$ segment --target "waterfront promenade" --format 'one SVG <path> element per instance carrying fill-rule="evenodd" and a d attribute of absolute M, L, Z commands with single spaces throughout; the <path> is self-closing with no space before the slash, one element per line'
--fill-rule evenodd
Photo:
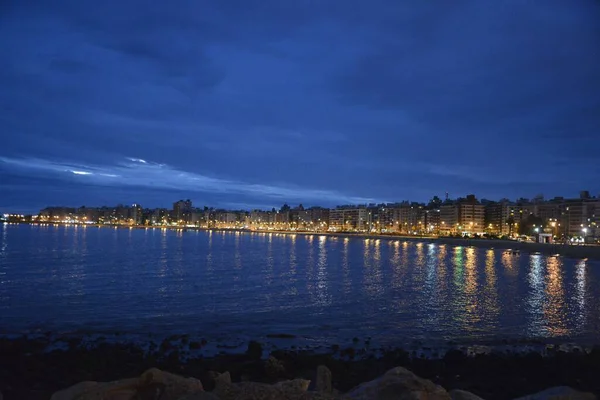
<path fill-rule="evenodd" d="M 573 258 L 600 259 L 600 245 L 584 245 L 552 244 L 525 242 L 521 242 L 514 240 L 488 239 L 461 238 L 437 236 L 419 236 L 390 234 L 339 232 L 316 232 L 300 231 L 233 229 L 169 226 L 132 226 L 118 225 L 86 224 L 87 227 L 136 229 L 164 229 L 190 231 L 238 232 L 289 235 L 313 235 L 339 237 L 388 240 L 400 240 L 414 242 L 434 243 L 458 246 L 500 249 L 529 253 L 540 253 L 546 255 L 558 255 Z M 51 225 L 83 226 L 70 224 L 55 224 Z M 44 225 L 46 224 L 31 223 L 31 225 Z"/>

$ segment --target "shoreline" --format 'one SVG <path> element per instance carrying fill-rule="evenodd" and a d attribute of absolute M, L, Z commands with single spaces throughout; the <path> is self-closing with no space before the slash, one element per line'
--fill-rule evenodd
<path fill-rule="evenodd" d="M 536 243 L 497 239 L 478 239 L 432 236 L 412 236 L 392 234 L 337 232 L 321 232 L 274 230 L 254 230 L 238 228 L 211 228 L 164 226 L 135 226 L 90 224 L 34 223 L 17 223 L 30 225 L 75 226 L 106 228 L 141 229 L 164 229 L 180 231 L 231 232 L 313 236 L 324 236 L 342 238 L 393 240 L 421 243 L 435 243 L 452 246 L 471 247 L 508 250 L 515 252 L 522 252 L 530 254 L 538 253 L 553 256 L 562 256 L 567 258 L 600 260 L 600 245 L 577 245 Z"/>
<path fill-rule="evenodd" d="M 323 364 L 332 372 L 334 388 L 343 393 L 362 383 L 376 378 L 392 368 L 402 365 L 422 378 L 430 379 L 448 390 L 457 389 L 467 390 L 488 400 L 515 398 L 540 391 L 551 386 L 569 386 L 579 390 L 600 393 L 600 382 L 595 375 L 600 368 L 600 347 L 583 350 L 564 351 L 559 346 L 550 346 L 544 355 L 534 351 L 502 351 L 471 355 L 459 349 L 450 351 L 435 358 L 422 357 L 405 348 L 388 348 L 375 356 L 350 347 L 332 348 L 324 353 L 296 350 L 266 350 L 261 342 L 249 341 L 242 353 L 225 352 L 211 357 L 189 353 L 199 344 L 186 335 L 179 335 L 153 345 L 149 351 L 139 344 L 99 341 L 92 344 L 82 342 L 80 337 L 71 337 L 62 348 L 46 349 L 52 339 L 44 337 L 34 338 L 0 338 L 0 391 L 6 399 L 48 399 L 52 393 L 84 381 L 111 381 L 138 376 L 150 368 L 158 368 L 164 371 L 201 380 L 205 390 L 213 390 L 215 373 L 229 372 L 233 381 L 274 383 L 282 380 L 299 378 L 313 380 L 318 367 Z M 356 345 L 364 349 L 363 343 Z M 201 349 L 206 345 L 199 343 Z"/>

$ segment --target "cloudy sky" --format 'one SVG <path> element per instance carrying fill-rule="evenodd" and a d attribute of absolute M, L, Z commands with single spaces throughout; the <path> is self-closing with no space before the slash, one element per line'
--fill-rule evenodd
<path fill-rule="evenodd" d="M 146 206 L 165 206 L 184 196 L 197 204 L 227 207 L 272 207 L 284 202 L 329 205 L 372 201 L 427 200 L 434 195 L 460 196 L 471 193 L 488 198 L 575 195 L 583 188 L 600 195 L 600 0 L 459 0 L 455 1 L 371 0 L 263 0 L 167 1 L 123 0 L 85 1 L 9 0 L 0 3 L 0 211 L 33 211 L 47 205 L 95 205 L 138 202 Z"/>

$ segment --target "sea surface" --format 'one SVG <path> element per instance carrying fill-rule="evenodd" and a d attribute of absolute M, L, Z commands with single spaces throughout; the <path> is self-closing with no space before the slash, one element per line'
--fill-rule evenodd
<path fill-rule="evenodd" d="M 416 341 L 426 344 L 447 343 L 485 343 L 507 340 L 540 340 L 544 342 L 600 343 L 600 262 L 489 249 L 379 239 L 339 238 L 329 236 L 211 231 L 207 232 L 99 227 L 15 225 L 0 225 L 0 334 L 46 331 L 164 335 L 185 334 L 220 341 L 260 340 L 274 334 L 295 335 L 296 341 L 311 346 L 345 343 L 355 338 L 368 338 L 381 345 L 399 345 Z"/>

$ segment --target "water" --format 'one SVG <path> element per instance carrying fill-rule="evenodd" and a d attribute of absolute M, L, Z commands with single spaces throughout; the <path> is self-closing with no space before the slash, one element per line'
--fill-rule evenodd
<path fill-rule="evenodd" d="M 230 340 L 262 339 L 268 334 L 291 333 L 309 345 L 342 343 L 356 337 L 370 337 L 381 345 L 398 345 L 416 340 L 426 343 L 461 342 L 476 343 L 510 339 L 539 339 L 550 342 L 600 343 L 600 262 L 525 254 L 515 255 L 499 250 L 386 240 L 260 233 L 175 231 L 148 229 L 3 225 L 0 229 L 0 333 L 47 331 L 121 332 L 131 334 L 163 334 L 185 333 L 211 339 Z"/>

